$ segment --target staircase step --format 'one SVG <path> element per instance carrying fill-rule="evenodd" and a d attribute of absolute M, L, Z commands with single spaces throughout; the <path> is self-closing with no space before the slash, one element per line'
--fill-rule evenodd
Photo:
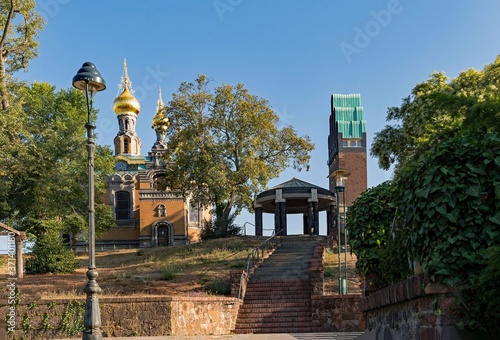
<path fill-rule="evenodd" d="M 291 308 L 300 307 L 310 307 L 311 305 L 311 301 L 297 301 L 299 302 L 291 301 L 286 301 L 288 302 L 280 301 L 269 301 L 268 299 L 268 302 L 254 302 L 244 303 L 243 308 L 247 308 L 244 306 L 248 306 L 250 308 L 255 309 L 262 308 L 266 308 L 274 309 L 279 308 L 283 309 L 284 308 L 288 308 L 293 307 Z"/>
<path fill-rule="evenodd" d="M 288 286 L 296 286 L 300 285 L 305 286 L 311 286 L 310 282 L 306 280 L 291 279 L 275 280 L 256 280 L 252 277 L 251 276 L 249 283 L 250 284 L 257 287 L 259 286 L 280 287 L 284 288 Z"/>
<path fill-rule="evenodd" d="M 295 327 L 311 327 L 311 322 L 312 321 L 308 320 L 307 321 L 279 322 L 248 322 L 241 326 L 245 328 L 274 328 Z"/>
<path fill-rule="evenodd" d="M 321 327 L 315 326 L 312 320 L 311 299 L 312 288 L 309 278 L 311 262 L 318 239 L 306 236 L 298 237 L 284 237 L 281 244 L 251 275 L 247 285 L 244 301 L 239 310 L 234 333 L 240 334 L 251 333 L 300 333 L 321 331 Z"/>
<path fill-rule="evenodd" d="M 291 320 L 292 321 L 300 321 L 311 320 L 311 316 L 304 316 L 304 313 L 299 311 L 295 312 L 285 311 L 287 312 L 275 312 L 271 313 L 267 312 L 242 313 L 242 315 L 238 315 L 238 321 L 246 321 L 248 320 L 256 322 L 260 322 L 266 320 L 270 320 L 280 322 Z"/>
<path fill-rule="evenodd" d="M 269 292 L 270 293 L 262 292 L 250 292 L 250 294 L 247 292 L 245 296 L 245 302 L 249 301 L 260 300 L 268 300 L 272 298 L 274 300 L 292 299 L 297 300 L 305 299 L 310 300 L 311 294 L 306 292 Z"/>
<path fill-rule="evenodd" d="M 239 334 L 243 334 L 276 333 L 303 333 L 322 332 L 324 328 L 316 326 L 305 326 L 301 327 L 291 326 L 293 327 L 287 326 L 289 327 L 265 327 L 247 328 L 235 329 L 232 333 Z"/>
<path fill-rule="evenodd" d="M 277 310 L 269 312 L 265 312 L 261 311 L 260 312 L 247 310 L 242 312 L 238 317 L 238 320 L 250 321 L 254 321 L 261 320 L 265 321 L 269 318 L 299 318 L 307 320 L 311 320 L 311 314 L 309 310 L 304 309 L 295 311 L 283 310 Z"/>

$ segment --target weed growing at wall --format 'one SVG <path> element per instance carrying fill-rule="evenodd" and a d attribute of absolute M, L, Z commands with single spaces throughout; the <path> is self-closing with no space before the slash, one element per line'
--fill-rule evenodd
<path fill-rule="evenodd" d="M 80 301 L 70 301 L 67 305 L 65 310 L 62 316 L 61 325 L 61 329 L 64 334 L 69 337 L 77 335 L 82 333 L 84 329 L 83 324 L 84 319 L 85 303 Z"/>

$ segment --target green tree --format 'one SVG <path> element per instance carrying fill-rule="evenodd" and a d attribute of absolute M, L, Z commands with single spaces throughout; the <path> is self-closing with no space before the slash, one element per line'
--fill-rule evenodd
<path fill-rule="evenodd" d="M 9 115 L 0 115 L 0 139 L 13 141 L 0 149 L 0 219 L 17 229 L 26 231 L 39 240 L 43 240 L 45 234 L 54 232 L 51 228 L 58 228 L 57 233 L 77 233 L 87 228 L 87 203 L 88 191 L 87 158 L 85 143 L 85 123 L 87 117 L 85 99 L 82 93 L 74 89 L 55 91 L 54 86 L 44 83 L 35 83 L 30 86 L 18 85 L 15 98 L 9 110 Z M 105 193 L 105 177 L 112 172 L 113 164 L 112 153 L 109 147 L 98 147 L 96 151 L 96 196 L 99 197 Z M 99 233 L 114 226 L 111 209 L 96 199 L 96 228 Z M 53 240 L 53 234 L 50 234 L 48 240 Z"/>
<path fill-rule="evenodd" d="M 434 144 L 438 144 L 457 134 L 469 134 L 494 132 L 500 134 L 500 55 L 494 63 L 487 65 L 480 71 L 473 69 L 466 70 L 451 80 L 442 73 L 434 73 L 427 81 L 417 84 L 409 96 L 403 99 L 401 106 L 388 108 L 387 119 L 395 124 L 388 125 L 375 135 L 371 150 L 371 155 L 378 158 L 379 166 L 384 169 L 388 169 L 393 164 L 403 163 L 412 156 L 423 152 Z"/>
<path fill-rule="evenodd" d="M 169 164 L 166 176 L 166 180 L 170 187 L 192 194 L 196 201 L 206 206 L 213 205 L 215 215 L 219 225 L 226 226 L 219 229 L 217 234 L 224 234 L 233 209 L 236 216 L 243 208 L 252 208 L 252 195 L 262 190 L 270 179 L 277 177 L 289 165 L 299 169 L 307 164 L 313 145 L 308 137 L 300 137 L 291 125 L 278 129 L 279 118 L 267 101 L 250 94 L 243 84 L 233 86 L 224 84 L 210 91 L 209 82 L 204 75 L 199 75 L 193 83 L 183 82 L 166 107 L 167 113 L 173 122 L 169 128 L 169 152 L 166 159 Z"/>
<path fill-rule="evenodd" d="M 0 23 L 1 27 L 0 38 L 0 98 L 2 111 L 8 109 L 10 102 L 11 91 L 9 88 L 13 81 L 12 75 L 16 72 L 22 70 L 26 70 L 30 60 L 37 56 L 38 50 L 38 42 L 35 40 L 39 32 L 44 26 L 44 22 L 40 15 L 35 11 L 36 4 L 34 0 L 0 0 Z"/>

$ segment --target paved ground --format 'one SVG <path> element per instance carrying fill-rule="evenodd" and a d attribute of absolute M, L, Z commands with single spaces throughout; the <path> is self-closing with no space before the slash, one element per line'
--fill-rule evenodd
<path fill-rule="evenodd" d="M 343 333 L 312 333 L 290 334 L 245 334 L 231 335 L 209 336 L 168 336 L 146 337 L 129 337 L 107 338 L 105 339 L 122 340 L 296 340 L 348 340 L 354 340 L 364 333 L 358 332 L 345 332 Z M 59 339 L 62 340 L 78 340 L 82 338 L 74 338 L 72 339 Z"/>

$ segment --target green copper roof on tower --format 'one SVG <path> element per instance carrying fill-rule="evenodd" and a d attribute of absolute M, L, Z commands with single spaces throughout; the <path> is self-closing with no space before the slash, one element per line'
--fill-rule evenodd
<path fill-rule="evenodd" d="M 338 128 L 338 132 L 342 134 L 342 138 L 362 138 L 362 134 L 366 131 L 366 122 L 364 119 L 363 107 L 361 105 L 361 99 L 360 94 L 332 94 L 332 102 L 331 100 L 332 109 Z"/>

